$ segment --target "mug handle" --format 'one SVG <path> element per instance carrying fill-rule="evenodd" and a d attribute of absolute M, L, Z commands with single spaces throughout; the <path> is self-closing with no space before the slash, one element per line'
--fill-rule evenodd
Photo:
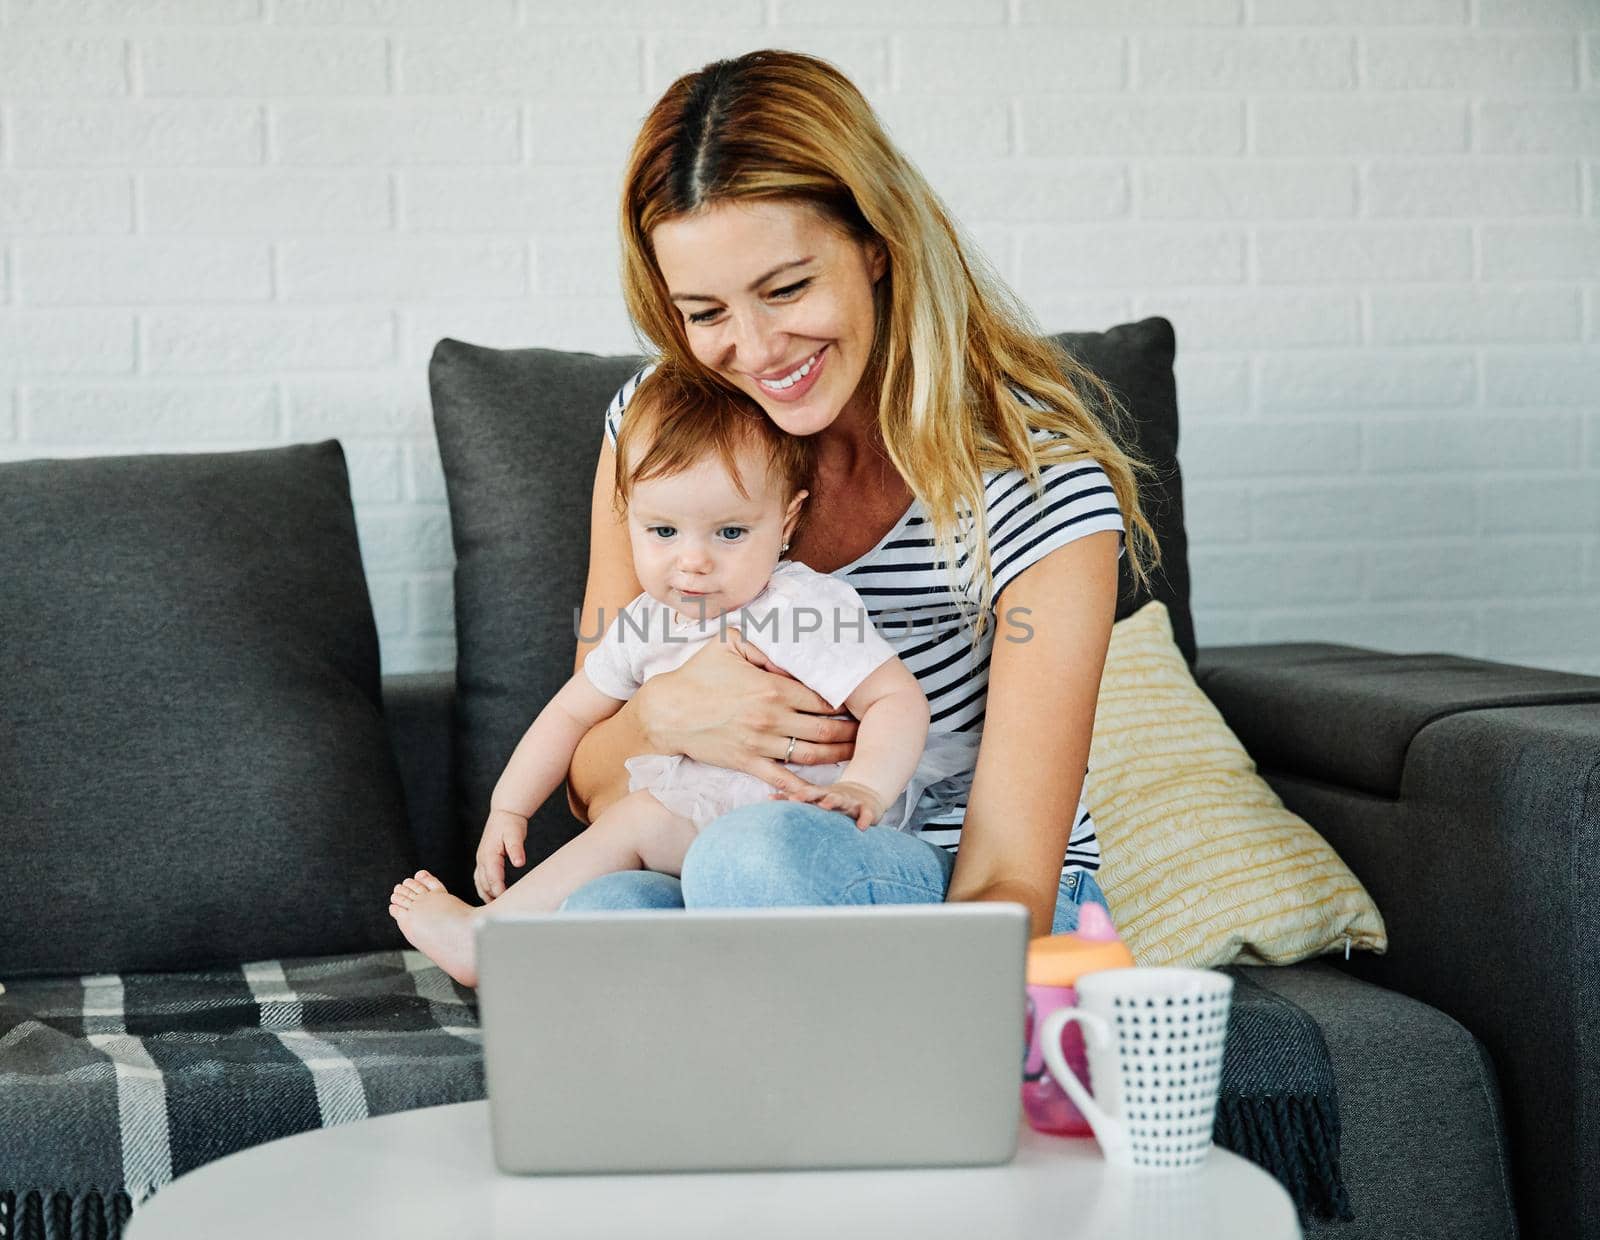
<path fill-rule="evenodd" d="M 1076 1008 L 1061 1008 L 1047 1017 L 1038 1034 L 1038 1044 L 1051 1074 L 1087 1119 L 1109 1162 L 1121 1164 L 1130 1162 L 1127 1127 L 1097 1104 L 1084 1083 L 1067 1063 L 1061 1048 L 1061 1038 L 1067 1024 L 1076 1020 L 1082 1025 L 1085 1036 L 1096 1048 L 1105 1047 L 1111 1040 L 1110 1026 L 1101 1016 Z"/>

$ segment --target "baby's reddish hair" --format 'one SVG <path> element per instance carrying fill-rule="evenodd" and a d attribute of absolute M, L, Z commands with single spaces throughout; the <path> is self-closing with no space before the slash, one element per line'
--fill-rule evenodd
<path fill-rule="evenodd" d="M 663 363 L 643 379 L 628 402 L 618 437 L 616 456 L 616 502 L 619 515 L 625 515 L 637 482 L 684 472 L 715 454 L 723 463 L 738 492 L 748 500 L 737 466 L 737 449 L 752 440 L 765 451 L 771 476 L 780 484 L 785 504 L 800 490 L 810 488 L 815 450 L 811 437 L 793 436 L 779 429 L 752 399 Z"/>

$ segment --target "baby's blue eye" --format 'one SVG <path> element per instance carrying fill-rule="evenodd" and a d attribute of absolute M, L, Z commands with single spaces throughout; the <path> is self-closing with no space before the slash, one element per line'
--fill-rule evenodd
<path fill-rule="evenodd" d="M 728 526 L 730 527 L 722 527 L 718 534 L 729 536 L 725 539 L 730 542 L 739 540 L 748 531 L 742 527 Z"/>
<path fill-rule="evenodd" d="M 675 527 L 667 526 L 652 526 L 647 528 L 647 532 L 667 539 L 677 532 Z"/>

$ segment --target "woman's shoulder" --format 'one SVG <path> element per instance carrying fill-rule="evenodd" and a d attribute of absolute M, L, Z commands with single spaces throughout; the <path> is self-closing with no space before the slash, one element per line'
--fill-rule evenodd
<path fill-rule="evenodd" d="M 1007 549 L 1052 546 L 1101 529 L 1125 530 L 1122 514 L 1111 479 L 1098 460 L 1085 450 L 1074 451 L 1071 437 L 1045 427 L 1034 427 L 1029 431 L 1039 475 L 1039 489 L 1036 493 L 1025 469 L 1014 467 L 984 471 L 985 495 L 991 548 L 1010 554 Z M 1019 399 L 1035 408 L 1045 408 L 1032 394 L 1014 388 Z"/>
<path fill-rule="evenodd" d="M 657 362 L 648 362 L 625 381 L 613 397 L 605 413 L 605 430 L 608 441 L 614 449 L 626 407 L 642 381 L 656 368 Z"/>
<path fill-rule="evenodd" d="M 1069 438 L 1041 427 L 1030 432 L 1043 490 L 1048 493 L 1059 494 L 1111 491 L 1109 477 L 1097 459 L 1087 452 L 1072 453 Z M 1028 472 L 1018 466 L 984 470 L 986 501 L 992 514 L 997 507 L 1008 507 L 1019 489 L 1028 487 Z"/>

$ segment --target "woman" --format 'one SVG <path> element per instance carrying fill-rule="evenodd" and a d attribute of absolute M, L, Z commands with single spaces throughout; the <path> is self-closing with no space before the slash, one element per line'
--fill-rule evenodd
<path fill-rule="evenodd" d="M 627 168 L 622 207 L 625 295 L 634 321 L 659 351 L 705 377 L 751 396 L 782 430 L 816 438 L 817 478 L 789 557 L 854 585 L 929 697 L 935 729 L 981 734 L 975 775 L 943 789 L 947 806 L 917 834 L 856 829 L 847 816 L 816 807 L 782 764 L 848 760 L 855 728 L 813 692 L 714 643 L 673 673 L 653 678 L 620 713 L 589 731 L 570 764 L 572 809 L 585 821 L 628 791 L 624 760 L 642 753 L 677 754 L 759 775 L 787 799 L 733 811 L 707 826 L 688 852 L 680 879 L 644 871 L 607 875 L 572 894 L 566 909 L 1007 900 L 1027 907 L 1035 935 L 1072 929 L 1082 901 L 1103 902 L 1092 819 L 1079 803 L 1099 683 L 1113 617 L 1123 531 L 1134 574 L 1144 581 L 1155 539 L 1137 504 L 1134 462 L 1113 443 L 1079 393 L 1092 390 L 1107 413 L 1118 412 L 1105 386 L 1039 338 L 1012 298 L 965 247 L 930 188 L 891 143 L 858 90 L 828 64 L 796 53 L 764 51 L 713 64 L 674 83 L 646 118 Z M 581 632 L 589 633 L 639 593 L 625 529 L 613 515 L 614 437 L 635 379 L 613 401 L 594 485 L 590 566 Z"/>

